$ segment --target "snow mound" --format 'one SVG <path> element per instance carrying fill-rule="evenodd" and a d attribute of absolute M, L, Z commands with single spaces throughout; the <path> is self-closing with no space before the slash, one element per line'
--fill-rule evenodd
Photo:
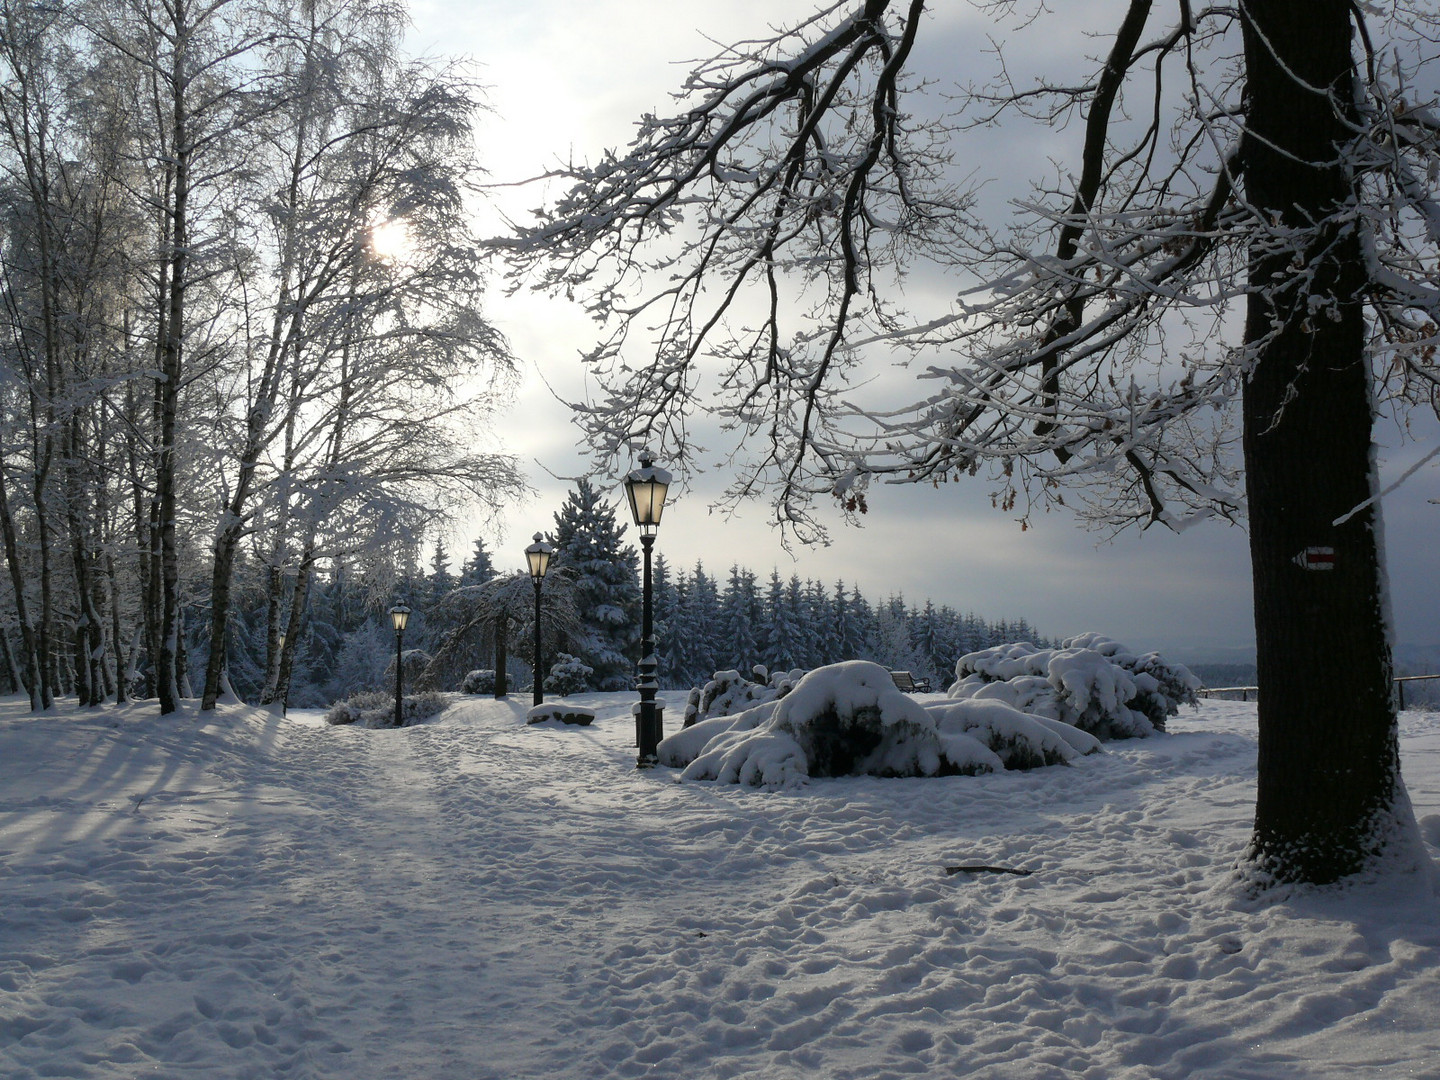
<path fill-rule="evenodd" d="M 988 774 L 1006 769 L 1000 755 L 956 724 L 943 730 L 926 708 L 896 688 L 887 668 L 861 660 L 817 668 L 804 676 L 786 696 L 731 717 L 716 717 L 699 723 L 660 743 L 660 761 L 684 768 L 682 779 L 716 781 L 763 787 L 792 787 L 812 778 L 867 774 L 888 777 Z"/>
<path fill-rule="evenodd" d="M 757 665 L 752 671 L 758 678 L 750 680 L 733 669 L 717 671 L 703 687 L 695 687 L 690 692 L 684 715 L 684 726 L 688 728 L 704 720 L 738 714 L 747 711 L 756 705 L 776 700 L 788 694 L 806 673 L 800 669 L 770 673 L 765 667 Z"/>
<path fill-rule="evenodd" d="M 1178 714 L 1180 704 L 1198 705 L 1199 680 L 1182 665 L 1172 664 L 1153 652 L 1137 656 L 1122 645 L 1099 634 L 1087 633 L 1064 640 L 1058 649 L 1041 649 L 1028 642 L 1007 644 L 963 656 L 956 665 L 956 681 L 947 691 L 951 699 L 997 700 L 1034 716 L 1064 723 L 1102 739 L 1141 737 L 1165 730 L 1167 718 Z"/>
<path fill-rule="evenodd" d="M 594 709 L 571 705 L 561 702 L 549 702 L 530 708 L 527 713 L 527 723 L 532 725 L 553 722 L 575 726 L 590 726 L 597 716 Z"/>
<path fill-rule="evenodd" d="M 1007 770 L 1022 770 L 1068 763 L 1074 758 L 1100 750 L 1100 742 L 1092 736 L 1063 722 L 1031 716 L 1000 700 L 965 699 L 931 704 L 926 707 L 942 734 L 964 734 L 976 739 L 998 756 Z"/>
<path fill-rule="evenodd" d="M 675 734 L 662 740 L 657 747 L 659 764 L 682 769 L 697 759 L 711 744 L 732 733 L 738 735 L 750 731 L 771 718 L 778 703 L 776 700 L 769 700 L 738 713 L 717 715 L 691 724 Z"/>

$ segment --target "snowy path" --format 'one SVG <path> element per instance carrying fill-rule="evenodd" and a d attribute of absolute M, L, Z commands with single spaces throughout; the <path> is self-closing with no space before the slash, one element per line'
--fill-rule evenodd
<path fill-rule="evenodd" d="M 592 729 L 525 728 L 522 702 L 467 701 L 436 723 L 398 731 L 334 729 L 245 709 L 162 721 L 143 711 L 35 719 L 0 705 L 0 1074 L 7 1077 L 450 1078 L 597 1080 L 632 1077 L 882 1080 L 916 1076 L 1122 1080 L 1440 1076 L 1440 917 L 1434 895 L 1403 881 L 1348 896 L 1255 908 L 1232 893 L 1226 871 L 1244 842 L 1253 803 L 1254 706 L 1215 702 L 1168 737 L 1113 746 L 1076 766 L 977 778 L 819 781 L 798 792 L 768 793 L 676 782 L 670 770 L 635 771 L 627 699 L 594 697 L 601 716 Z M 1406 771 L 1431 848 L 1440 842 L 1440 716 L 1406 713 Z M 1031 870 L 1031 875 L 944 873 L 961 862 Z"/>

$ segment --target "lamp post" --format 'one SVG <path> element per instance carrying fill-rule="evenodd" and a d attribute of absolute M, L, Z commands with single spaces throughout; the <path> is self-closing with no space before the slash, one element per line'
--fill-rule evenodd
<path fill-rule="evenodd" d="M 553 548 L 543 540 L 541 532 L 533 536 L 534 542 L 524 550 L 535 593 L 533 705 L 538 706 L 543 704 L 543 673 L 541 635 L 541 595 L 542 581 L 546 573 L 553 554 Z"/>
<path fill-rule="evenodd" d="M 662 720 L 655 701 L 658 685 L 653 625 L 652 572 L 652 550 L 672 475 L 653 465 L 654 458 L 647 449 L 640 453 L 640 466 L 626 476 L 625 485 L 633 519 L 640 532 L 643 554 L 643 604 L 641 656 L 637 669 L 637 687 L 640 697 L 637 721 L 638 768 L 655 765 L 658 757 L 657 748 L 662 735 Z"/>
<path fill-rule="evenodd" d="M 410 608 L 403 604 L 398 604 L 390 609 L 392 623 L 396 633 L 396 669 L 394 726 L 401 727 L 403 723 L 402 673 L 403 665 L 402 645 L 403 633 L 407 625 Z"/>

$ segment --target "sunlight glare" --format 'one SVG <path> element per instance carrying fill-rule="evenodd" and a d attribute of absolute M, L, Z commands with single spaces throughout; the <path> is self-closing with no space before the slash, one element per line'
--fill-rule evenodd
<path fill-rule="evenodd" d="M 370 229 L 370 247 L 375 256 L 382 260 L 393 263 L 403 262 L 413 249 L 408 223 L 402 218 L 392 218 L 376 222 Z"/>

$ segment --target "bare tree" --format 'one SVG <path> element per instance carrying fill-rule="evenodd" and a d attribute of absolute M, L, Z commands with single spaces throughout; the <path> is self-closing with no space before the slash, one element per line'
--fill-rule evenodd
<path fill-rule="evenodd" d="M 272 104 L 256 127 L 261 137 L 253 204 L 263 225 L 255 236 L 246 364 L 226 373 L 235 405 L 218 416 L 219 471 L 225 475 L 211 574 L 211 647 L 201 707 L 213 708 L 220 690 L 235 555 L 263 507 L 275 532 L 271 579 L 277 581 L 291 541 L 301 582 L 328 546 L 317 539 L 328 527 L 316 514 L 352 510 L 364 485 L 356 469 L 364 462 L 382 487 L 415 478 L 470 475 L 469 494 L 490 505 L 516 489 L 501 460 L 464 452 L 434 453 L 449 440 L 437 429 L 461 414 L 460 399 L 442 392 L 411 414 L 423 394 L 409 395 L 405 413 L 381 433 L 370 422 L 409 387 L 474 379 L 485 386 L 503 381 L 513 369 L 506 343 L 480 315 L 480 245 L 467 242 L 463 199 L 478 172 L 470 136 L 477 89 L 453 70 L 404 60 L 399 51 L 399 10 L 381 0 L 371 3 L 314 3 L 276 15 L 277 39 L 265 49 Z M 291 662 L 278 653 L 284 623 L 276 613 L 269 626 L 270 666 L 280 686 Z M 395 437 L 429 439 L 436 443 L 417 454 Z M 350 478 L 338 487 L 306 472 L 317 469 Z M 488 410 L 492 403 L 471 394 L 463 407 Z M 308 499 L 300 489 L 312 480 L 323 490 Z"/>
<path fill-rule="evenodd" d="M 440 634 L 424 677 L 431 686 L 453 683 L 471 666 L 473 656 L 492 650 L 495 660 L 497 697 L 507 693 L 504 661 L 512 641 L 523 648 L 534 648 L 534 597 L 532 580 L 525 572 L 493 578 L 485 583 L 452 590 L 427 615 Z M 563 568 L 556 568 L 544 578 L 541 612 L 542 649 L 548 656 L 583 636 L 583 627 L 577 608 L 573 576 Z M 535 657 L 530 657 L 536 680 L 545 677 Z"/>
<path fill-rule="evenodd" d="M 928 0 L 838 0 L 792 28 L 727 49 L 692 72 L 673 117 L 646 116 L 628 150 L 560 171 L 570 189 L 507 247 L 541 287 L 583 294 L 608 329 L 590 358 L 604 391 L 582 409 L 592 447 L 603 459 L 643 440 L 683 459 L 697 410 L 742 433 L 747 461 L 731 495 L 773 491 L 779 522 L 807 540 L 818 536 L 812 500 L 834 497 L 850 512 L 864 512 L 870 481 L 939 482 L 986 470 L 1001 481 L 1004 505 L 1071 502 L 1101 527 L 1170 526 L 1249 513 L 1261 692 L 1260 793 L 1249 863 L 1256 881 L 1328 882 L 1368 866 L 1405 828 L 1410 812 L 1401 787 L 1371 446 L 1374 395 L 1434 404 L 1437 293 L 1430 275 L 1440 235 L 1434 188 L 1440 145 L 1432 98 L 1411 83 L 1439 28 L 1433 11 L 1401 5 L 1385 16 L 1341 0 L 1257 0 L 1206 8 L 1181 0 L 1162 20 L 1152 0 L 1128 0 L 1090 76 L 1017 87 L 1002 68 L 994 84 L 963 88 L 955 116 L 938 120 L 908 68 Z M 1048 129 L 1083 120 L 1078 174 L 1020 201 L 1007 229 L 987 228 L 949 166 L 972 128 L 1031 119 Z M 886 349 L 910 349 L 928 391 L 908 404 L 864 406 L 853 384 Z M 913 267 L 955 269 L 962 284 L 949 310 L 912 315 L 891 298 Z M 662 283 L 634 300 L 634 280 L 648 270 Z M 1016 3 L 979 4 L 1001 19 L 1016 16 Z M 1041 5 L 1024 15 L 1041 32 L 1052 15 Z"/>

